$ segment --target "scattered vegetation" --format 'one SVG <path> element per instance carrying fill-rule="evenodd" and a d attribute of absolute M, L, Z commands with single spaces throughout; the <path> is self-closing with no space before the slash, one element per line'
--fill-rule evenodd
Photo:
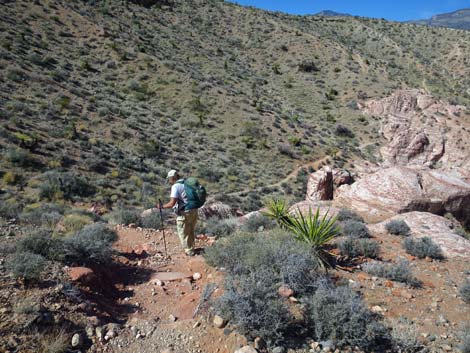
<path fill-rule="evenodd" d="M 214 217 L 208 219 L 205 224 L 201 231 L 206 234 L 217 237 L 225 237 L 230 235 L 234 233 L 237 227 L 238 220 L 230 218 L 228 219 L 219 219 Z"/>
<path fill-rule="evenodd" d="M 409 238 L 404 239 L 402 244 L 407 253 L 422 259 L 423 258 L 428 257 L 434 259 L 443 259 L 444 257 L 440 246 L 433 242 L 431 238 L 427 237 L 417 239 Z"/>
<path fill-rule="evenodd" d="M 370 258 L 377 258 L 379 254 L 379 247 L 378 243 L 374 240 L 370 239 L 357 239 L 349 237 L 350 238 L 345 239 L 338 244 L 341 254 L 351 258 L 362 256 Z"/>
<path fill-rule="evenodd" d="M 368 238 L 370 237 L 370 233 L 367 226 L 363 223 L 359 221 L 353 220 L 347 220 L 342 223 L 342 233 L 347 236 L 355 238 Z"/>
<path fill-rule="evenodd" d="M 399 282 L 405 283 L 413 287 L 418 287 L 420 283 L 413 275 L 409 266 L 409 263 L 405 260 L 401 260 L 396 263 L 378 263 L 380 262 L 367 263 L 363 265 L 363 270 L 371 275 L 388 279 Z"/>
<path fill-rule="evenodd" d="M 40 279 L 41 274 L 45 268 L 47 261 L 40 255 L 32 253 L 26 252 L 16 252 L 7 264 L 7 269 L 12 272 L 13 275 L 18 278 L 23 278 L 24 280 L 32 282 L 37 281 Z"/>
<path fill-rule="evenodd" d="M 385 226 L 385 228 L 389 233 L 394 235 L 409 236 L 411 230 L 410 229 L 407 223 L 403 220 L 390 220 Z"/>
<path fill-rule="evenodd" d="M 468 278 L 462 285 L 459 291 L 461 298 L 462 296 L 463 301 L 469 304 L 470 304 L 470 281 Z"/>
<path fill-rule="evenodd" d="M 306 307 L 306 316 L 314 336 L 317 341 L 322 341 L 331 340 L 340 347 L 345 345 L 362 347 L 361 349 L 369 351 L 378 349 L 380 347 L 386 346 L 389 339 L 389 334 L 385 328 L 373 315 L 362 301 L 358 294 L 354 292 L 347 286 L 342 286 L 336 287 L 328 281 L 320 281 L 316 291 L 312 296 L 308 297 L 304 300 Z"/>

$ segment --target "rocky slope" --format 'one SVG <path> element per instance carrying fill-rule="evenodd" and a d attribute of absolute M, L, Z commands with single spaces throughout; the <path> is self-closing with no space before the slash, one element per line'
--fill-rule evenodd
<path fill-rule="evenodd" d="M 367 97 L 382 98 L 397 88 L 425 88 L 438 97 L 468 105 L 470 37 L 467 32 L 423 27 L 371 19 L 312 16 L 292 16 L 253 9 L 213 0 L 155 2 L 157 6 L 143 7 L 131 2 L 96 2 L 55 0 L 48 2 L 15 1 L 1 3 L 0 66 L 0 114 L 2 118 L 0 133 L 2 187 L 6 198 L 27 203 L 41 196 L 41 184 L 53 177 L 46 171 L 55 170 L 54 179 L 67 170 L 87 177 L 93 191 L 74 196 L 132 204 L 153 203 L 160 194 L 166 169 L 176 167 L 205 180 L 212 193 L 224 193 L 274 185 L 295 167 L 326 156 L 333 165 L 345 166 L 355 155 L 374 160 L 376 143 L 381 141 L 377 119 L 361 116 L 355 103 Z M 246 210 L 257 209 L 261 204 L 258 193 L 244 192 L 228 200 Z M 264 190 L 265 195 L 289 195 L 292 200 L 302 193 L 303 181 L 291 186 L 287 184 Z"/>
<path fill-rule="evenodd" d="M 470 8 L 458 10 L 450 13 L 436 15 L 429 19 L 410 21 L 410 23 L 439 27 L 446 27 L 453 28 L 457 29 L 470 30 Z"/>

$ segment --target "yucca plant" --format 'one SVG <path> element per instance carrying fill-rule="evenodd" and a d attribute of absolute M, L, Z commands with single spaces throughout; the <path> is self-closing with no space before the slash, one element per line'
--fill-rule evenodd
<path fill-rule="evenodd" d="M 279 227 L 286 229 L 291 225 L 291 216 L 289 213 L 289 207 L 285 200 L 281 199 L 269 199 L 266 204 L 267 211 L 262 213 L 267 217 L 275 220 Z"/>
<path fill-rule="evenodd" d="M 289 216 L 289 224 L 285 227 L 293 234 L 294 238 L 300 241 L 308 243 L 316 254 L 319 266 L 324 269 L 331 266 L 331 254 L 325 249 L 325 245 L 340 233 L 339 229 L 336 225 L 336 217 L 329 217 L 327 211 L 321 218 L 319 207 L 313 215 L 311 207 L 309 209 L 308 215 L 304 216 L 300 210 L 298 209 L 295 216 Z"/>

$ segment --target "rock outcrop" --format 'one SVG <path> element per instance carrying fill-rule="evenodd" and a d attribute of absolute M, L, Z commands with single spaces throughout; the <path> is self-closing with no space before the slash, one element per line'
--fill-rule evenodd
<path fill-rule="evenodd" d="M 348 184 L 348 185 L 353 183 L 354 179 L 350 172 L 346 170 L 337 168 L 332 169 L 328 167 L 324 167 L 310 174 L 308 179 L 306 200 L 314 202 L 317 201 L 333 200 L 334 190 L 342 185 Z"/>
<path fill-rule="evenodd" d="M 210 203 L 207 203 L 202 207 L 198 210 L 199 217 L 204 220 L 215 217 L 220 219 L 224 219 L 242 215 L 238 211 L 234 209 L 230 206 L 221 202 L 214 202 Z"/>
<path fill-rule="evenodd" d="M 423 212 L 410 212 L 395 216 L 383 222 L 373 225 L 369 225 L 369 229 L 374 233 L 381 233 L 386 232 L 385 225 L 392 220 L 402 220 L 407 223 L 411 230 L 411 236 L 420 238 L 421 237 L 429 237 L 441 247 L 446 257 L 453 257 L 457 256 L 462 257 L 470 257 L 470 241 L 456 234 L 454 231 L 456 227 L 453 222 L 443 217 L 429 213 Z"/>
<path fill-rule="evenodd" d="M 349 208 L 355 211 L 369 222 L 379 222 L 398 214 L 413 211 L 422 211 L 437 214 L 451 213 L 466 226 L 470 226 L 470 184 L 447 174 L 438 171 L 422 168 L 393 167 L 380 170 L 375 173 L 363 176 L 360 180 L 351 185 L 343 185 L 336 192 L 334 205 Z"/>
<path fill-rule="evenodd" d="M 388 142 L 381 150 L 385 166 L 401 165 L 406 166 L 426 166 L 439 169 L 470 182 L 470 139 L 468 138 L 470 129 L 470 116 L 466 111 L 465 107 L 453 105 L 438 100 L 420 90 L 402 90 L 389 97 L 379 100 L 371 100 L 359 103 L 359 107 L 367 114 L 382 118 L 381 132 Z"/>

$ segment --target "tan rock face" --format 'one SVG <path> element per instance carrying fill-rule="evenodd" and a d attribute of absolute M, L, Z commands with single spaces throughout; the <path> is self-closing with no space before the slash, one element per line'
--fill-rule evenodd
<path fill-rule="evenodd" d="M 444 217 L 424 212 L 410 212 L 395 216 L 380 223 L 368 226 L 372 233 L 377 233 L 386 232 L 385 225 L 391 220 L 402 220 L 407 223 L 411 230 L 411 236 L 419 238 L 427 236 L 440 246 L 447 257 L 453 257 L 457 256 L 462 257 L 470 257 L 470 241 L 454 233 L 455 226 L 452 222 Z"/>
<path fill-rule="evenodd" d="M 388 142 L 381 150 L 384 161 L 384 166 L 400 165 L 417 166 L 429 166 L 446 172 L 470 182 L 470 115 L 466 113 L 465 107 L 452 105 L 436 99 L 422 91 L 416 90 L 402 90 L 391 96 L 380 100 L 370 100 L 359 104 L 366 114 L 381 117 L 382 121 L 381 131 Z"/>
<path fill-rule="evenodd" d="M 337 191 L 334 202 L 335 206 L 349 208 L 357 212 L 369 222 L 377 222 L 382 221 L 399 213 L 414 211 L 423 211 L 440 214 L 450 211 L 462 224 L 470 225 L 470 184 L 444 173 L 423 168 L 392 167 L 364 176 L 354 184 L 341 186 Z"/>

